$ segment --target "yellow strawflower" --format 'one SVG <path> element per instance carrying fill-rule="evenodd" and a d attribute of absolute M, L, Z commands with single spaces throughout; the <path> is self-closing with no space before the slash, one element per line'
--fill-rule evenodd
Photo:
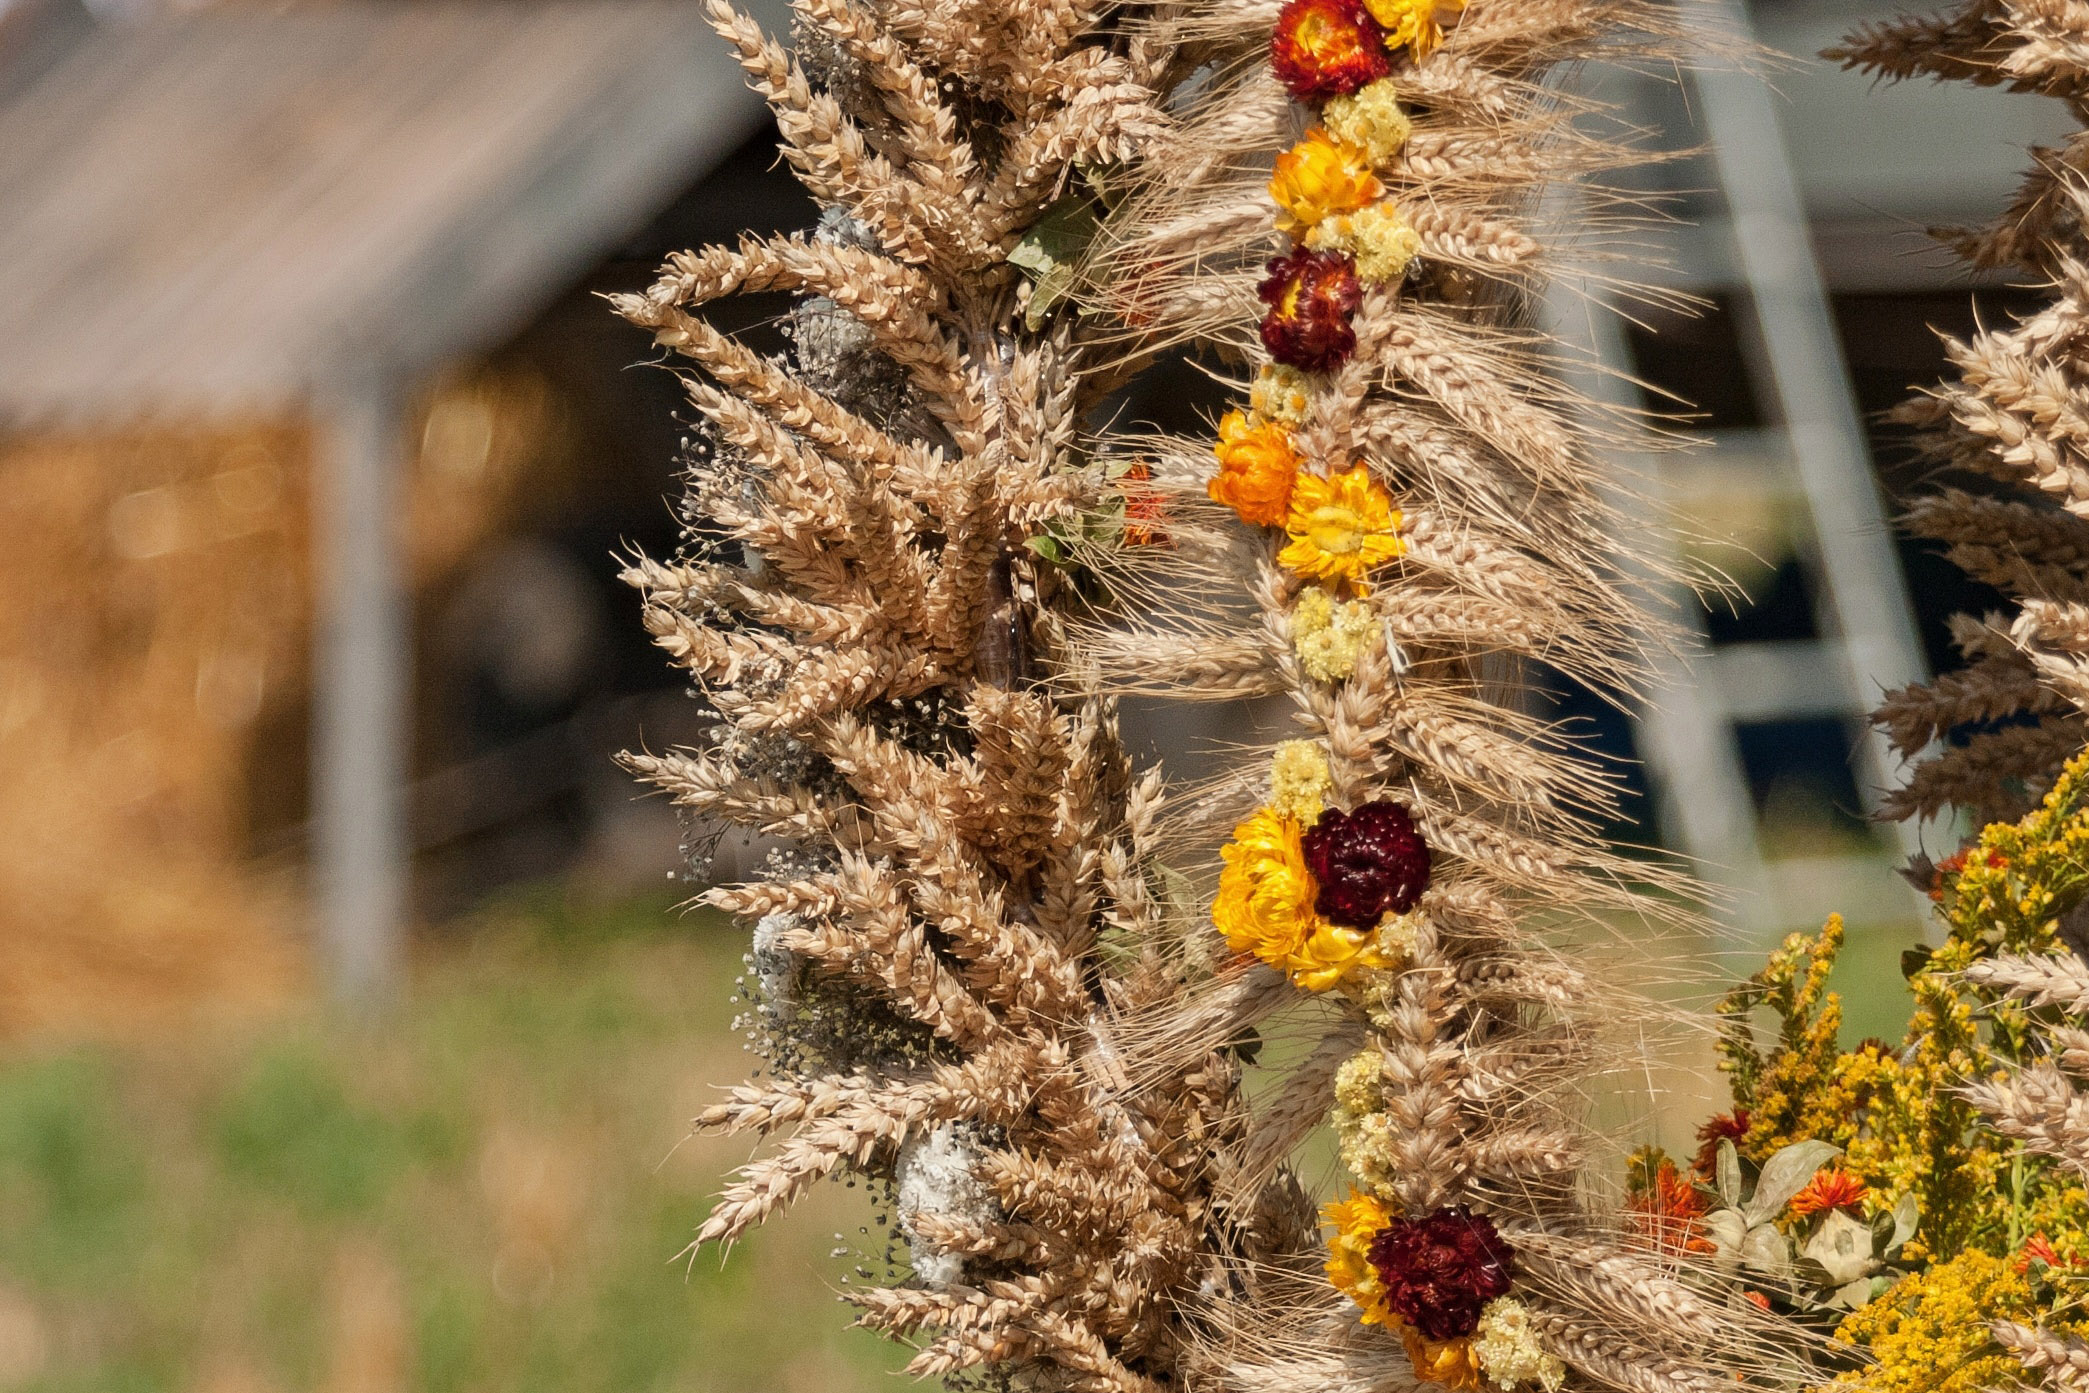
<path fill-rule="evenodd" d="M 1353 1188 L 1347 1200 L 1329 1202 L 1322 1210 L 1324 1218 L 1335 1229 L 1329 1240 L 1325 1271 L 1331 1283 L 1360 1307 L 1362 1324 L 1397 1324 L 1399 1319 L 1385 1309 L 1383 1285 L 1367 1254 L 1377 1233 L 1389 1225 L 1394 1212 L 1378 1198 Z"/>
<path fill-rule="evenodd" d="M 1409 47 L 1417 60 L 1425 58 L 1441 44 L 1443 18 L 1463 11 L 1465 0 L 1365 0 L 1366 8 L 1387 32 L 1387 48 Z"/>
<path fill-rule="evenodd" d="M 1277 157 L 1268 190 L 1280 209 L 1276 223 L 1281 231 L 1300 239 L 1326 218 L 1353 212 L 1378 200 L 1385 193 L 1363 152 L 1335 141 L 1323 129 L 1313 128 L 1296 146 Z"/>
<path fill-rule="evenodd" d="M 1301 473 L 1293 485 L 1285 528 L 1291 540 L 1279 555 L 1280 564 L 1308 578 L 1348 581 L 1360 595 L 1368 590 L 1364 578 L 1374 569 L 1404 554 L 1405 546 L 1397 534 L 1403 517 L 1363 463 L 1326 478 Z"/>
<path fill-rule="evenodd" d="M 1221 851 L 1225 862 L 1212 916 L 1232 951 L 1249 953 L 1288 975 L 1297 986 L 1312 991 L 1327 991 L 1355 971 L 1386 966 L 1373 932 L 1331 924 L 1313 910 L 1318 888 L 1304 863 L 1297 820 L 1266 807 L 1235 828 L 1234 840 Z"/>

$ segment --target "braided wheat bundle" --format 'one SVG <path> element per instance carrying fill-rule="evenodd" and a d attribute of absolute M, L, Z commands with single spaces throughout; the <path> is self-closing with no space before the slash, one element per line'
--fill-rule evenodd
<path fill-rule="evenodd" d="M 1376 1390 L 1414 1385 L 1722 1391 L 1743 1371 L 1776 1384 L 1799 1376 L 1748 1308 L 1683 1279 L 1681 1256 L 1630 1242 L 1584 1183 L 1583 1089 L 1624 999 L 1554 938 L 1563 923 L 1648 912 L 1659 875 L 1611 854 L 1591 828 L 1613 806 L 1611 784 L 1526 698 L 1539 663 L 1621 696 L 1636 688 L 1653 625 L 1639 609 L 1601 456 L 1634 428 L 1561 389 L 1532 320 L 1545 262 L 1569 248 L 1534 222 L 1546 187 L 1631 160 L 1554 81 L 1572 62 L 1661 52 L 1658 12 L 1632 0 L 798 0 L 795 52 L 716 0 L 711 14 L 778 115 L 788 160 L 827 210 L 815 232 L 674 256 L 653 289 L 616 307 L 685 358 L 708 435 L 689 469 L 687 543 L 675 561 L 634 563 L 650 626 L 718 716 L 705 747 L 629 760 L 690 810 L 778 840 L 762 879 L 705 896 L 751 923 L 768 1069 L 699 1119 L 700 1126 L 779 1138 L 726 1190 L 699 1239 L 727 1243 L 842 1169 L 891 1185 L 907 1270 L 850 1294 L 866 1324 L 916 1343 L 915 1373 L 983 1372 L 1041 1390 Z M 1131 767 L 1117 736 L 1115 699 L 1131 693 L 1185 700 L 1288 700 L 1298 736 L 1193 790 Z M 1160 352 L 1187 344 L 1247 399 L 1211 441 L 1116 429 L 1107 399 Z M 791 362 L 752 353 L 696 313 L 717 296 L 777 289 L 798 295 Z M 1320 1225 L 1289 1158 L 1331 1114 L 1354 1185 Z M 1249 1100 L 1243 1063 L 1258 1030 L 1301 1047 Z"/>

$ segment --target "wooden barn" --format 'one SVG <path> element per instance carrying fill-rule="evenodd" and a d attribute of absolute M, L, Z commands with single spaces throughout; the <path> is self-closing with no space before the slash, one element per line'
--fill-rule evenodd
<path fill-rule="evenodd" d="M 701 180 L 765 122 L 698 7 L 673 0 L 335 5 L 124 15 L 0 6 L 0 498 L 0 1030 L 139 1019 L 195 999 L 258 1000 L 292 990 L 305 972 L 304 926 L 316 925 L 317 963 L 342 995 L 377 1000 L 397 982 L 417 828 L 469 820 L 490 788 L 557 781 L 571 733 L 415 753 L 415 610 L 425 658 L 497 644 L 521 683 L 568 679 L 601 654 L 559 643 L 557 603 L 534 625 L 473 618 L 469 594 L 548 584 L 525 553 L 474 573 L 467 564 L 527 520 L 581 508 L 616 484 L 610 461 L 542 366 L 486 361 L 550 313 L 610 320 L 584 292 L 662 216 L 704 217 Z M 625 332 L 608 349 L 627 364 L 647 350 Z M 664 478 L 638 487 L 665 522 Z M 674 442 L 646 440 L 664 471 Z"/>

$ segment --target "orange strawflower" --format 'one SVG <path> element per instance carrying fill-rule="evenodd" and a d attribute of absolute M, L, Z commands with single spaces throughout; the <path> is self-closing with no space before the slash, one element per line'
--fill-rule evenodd
<path fill-rule="evenodd" d="M 1352 213 L 1377 201 L 1385 192 L 1364 153 L 1335 140 L 1316 126 L 1290 150 L 1277 157 L 1268 191 L 1279 206 L 1278 229 L 1302 241 L 1310 231 L 1328 218 Z"/>
<path fill-rule="evenodd" d="M 1167 543 L 1167 536 L 1161 524 L 1165 517 L 1165 508 L 1160 495 L 1150 486 L 1151 470 L 1146 464 L 1134 464 L 1118 479 L 1118 489 L 1124 501 L 1123 543 L 1132 546 Z"/>
<path fill-rule="evenodd" d="M 1480 1370 L 1473 1356 L 1471 1338 L 1461 1338 L 1444 1341 L 1429 1340 L 1411 1327 L 1402 1325 L 1403 1341 L 1417 1380 L 1427 1383 L 1436 1383 L 1453 1390 L 1478 1390 L 1484 1387 Z"/>
<path fill-rule="evenodd" d="M 1206 487 L 1210 498 L 1233 508 L 1245 523 L 1281 527 L 1286 519 L 1300 460 L 1284 428 L 1268 422 L 1250 423 L 1249 416 L 1238 410 L 1230 412 L 1219 423 L 1219 439 L 1213 450 L 1221 467 Z"/>
<path fill-rule="evenodd" d="M 1289 0 L 1279 12 L 1271 43 L 1272 71 L 1294 97 L 1303 102 L 1316 102 L 1355 92 L 1390 72 L 1386 33 L 1372 18 L 1362 0 Z"/>
<path fill-rule="evenodd" d="M 1701 1221 L 1706 1211 L 1704 1201 L 1671 1161 L 1663 1157 L 1645 1189 L 1636 1192 L 1626 1202 L 1633 1229 L 1656 1251 L 1671 1255 L 1715 1252 L 1717 1246 L 1704 1237 Z"/>
<path fill-rule="evenodd" d="M 1294 483 L 1285 525 L 1291 541 L 1279 555 L 1280 564 L 1306 578 L 1347 580 L 1359 594 L 1366 593 L 1365 577 L 1374 569 L 1403 554 L 1406 547 L 1398 535 L 1403 516 L 1363 463 L 1359 463 L 1342 473 L 1326 478 L 1301 473 Z"/>
<path fill-rule="evenodd" d="M 2048 1268 L 2074 1267 L 2079 1265 L 2072 1256 L 2064 1256 L 2057 1251 L 2045 1233 L 2037 1232 L 2024 1242 L 2015 1263 L 2015 1270 L 2020 1274 L 2028 1274 L 2034 1263 L 2042 1264 Z"/>
<path fill-rule="evenodd" d="M 1859 1211 L 1868 1195 L 1868 1187 L 1855 1176 L 1838 1169 L 1825 1169 L 1818 1172 L 1790 1201 L 1789 1209 L 1795 1216 L 1802 1217 L 1838 1209 Z"/>

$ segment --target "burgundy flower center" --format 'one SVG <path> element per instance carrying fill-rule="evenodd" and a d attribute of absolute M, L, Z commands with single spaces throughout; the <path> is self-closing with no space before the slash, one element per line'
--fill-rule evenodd
<path fill-rule="evenodd" d="M 1331 810 L 1303 835 L 1302 848 L 1306 862 L 1319 887 L 1314 909 L 1328 920 L 1353 928 L 1373 928 L 1386 913 L 1405 914 L 1413 909 L 1429 885 L 1432 856 L 1406 808 L 1388 801 L 1373 801 L 1346 814 Z"/>

